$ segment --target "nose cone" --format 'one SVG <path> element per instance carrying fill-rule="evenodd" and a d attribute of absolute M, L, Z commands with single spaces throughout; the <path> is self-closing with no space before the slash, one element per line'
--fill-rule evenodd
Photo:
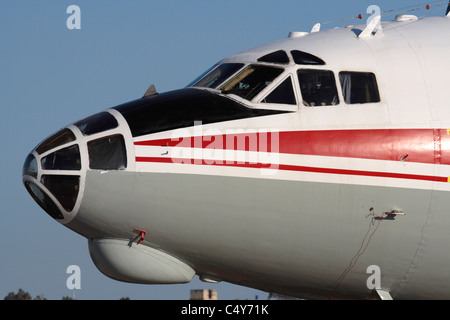
<path fill-rule="evenodd" d="M 56 204 L 50 196 L 41 188 L 40 184 L 37 180 L 38 175 L 37 162 L 35 157 L 31 153 L 26 159 L 23 168 L 23 180 L 25 187 L 32 197 L 42 209 L 46 212 L 53 218 L 59 220 L 64 218 L 62 213 Z"/>
<path fill-rule="evenodd" d="M 119 126 L 119 122 L 111 112 L 104 111 L 76 122 L 50 136 L 39 144 L 26 158 L 23 168 L 23 183 L 30 194 L 40 207 L 52 217 L 63 224 L 69 223 L 76 215 L 80 209 L 83 195 L 85 191 L 86 172 L 93 170 L 124 170 L 127 166 L 128 161 L 124 133 L 131 137 L 127 126 Z"/>
<path fill-rule="evenodd" d="M 22 175 L 23 182 L 25 187 L 32 197 L 43 210 L 53 218 L 62 223 L 66 223 L 73 218 L 78 196 L 80 183 L 80 173 L 81 165 L 79 147 L 75 142 L 76 138 L 72 131 L 66 128 L 49 137 L 36 147 L 26 158 L 23 166 Z"/>

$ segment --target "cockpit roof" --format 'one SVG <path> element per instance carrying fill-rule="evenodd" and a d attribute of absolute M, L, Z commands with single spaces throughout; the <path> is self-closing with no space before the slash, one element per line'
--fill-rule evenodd
<path fill-rule="evenodd" d="M 355 50 L 355 34 L 349 30 L 340 28 L 313 33 L 300 37 L 282 39 L 264 44 L 229 56 L 222 60 L 221 63 L 237 62 L 246 63 L 253 63 L 258 61 L 262 57 L 281 50 L 287 52 L 295 50 L 299 50 L 303 52 L 311 54 L 320 58 L 328 64 L 334 62 L 336 59 L 335 51 L 342 47 L 352 48 L 349 50 Z M 294 63 L 291 59 L 290 64 Z"/>
<path fill-rule="evenodd" d="M 415 38 L 420 36 L 423 42 L 423 29 L 428 30 L 427 26 L 431 24 L 438 30 L 448 30 L 448 17 L 434 17 L 415 20 L 407 20 L 381 21 L 383 35 L 372 39 L 361 39 L 357 37 L 359 36 L 366 26 L 365 24 L 356 26 L 349 26 L 341 28 L 329 29 L 311 33 L 307 33 L 303 36 L 287 38 L 271 42 L 234 54 L 223 59 L 220 63 L 238 62 L 243 63 L 253 63 L 257 62 L 259 58 L 279 50 L 283 50 L 287 52 L 294 50 L 300 50 L 321 58 L 329 65 L 335 66 L 338 68 L 376 68 L 373 57 L 373 49 L 377 50 L 386 46 L 390 46 L 401 43 L 415 41 Z M 431 34 L 425 41 L 435 41 L 440 38 L 435 34 Z M 356 55 L 359 59 L 354 59 Z"/>

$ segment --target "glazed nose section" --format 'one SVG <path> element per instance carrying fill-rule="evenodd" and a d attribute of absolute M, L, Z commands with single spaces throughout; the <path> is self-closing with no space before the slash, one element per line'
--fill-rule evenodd
<path fill-rule="evenodd" d="M 64 223 L 69 221 L 74 216 L 74 208 L 76 207 L 80 184 L 80 174 L 81 164 L 79 147 L 76 143 L 76 138 L 72 131 L 66 128 L 49 137 L 36 147 L 26 158 L 23 166 L 22 177 L 25 188 L 40 207 L 53 218 L 59 220 Z"/>
<path fill-rule="evenodd" d="M 42 142 L 26 157 L 23 169 L 23 182 L 26 188 L 35 201 L 53 218 L 64 224 L 68 223 L 73 219 L 80 209 L 83 195 L 86 190 L 86 173 L 95 170 L 107 171 L 112 170 L 126 170 L 134 155 L 127 156 L 125 134 L 129 137 L 128 144 L 132 146 L 131 135 L 127 126 L 119 126 L 119 121 L 114 115 L 115 110 L 98 113 L 76 122 L 50 136 Z"/>
<path fill-rule="evenodd" d="M 36 159 L 34 155 L 29 154 L 26 159 L 23 168 L 23 180 L 25 187 L 29 193 L 38 205 L 53 218 L 59 220 L 64 219 L 64 215 L 54 200 L 42 187 L 41 183 L 37 180 L 38 176 L 38 168 Z"/>

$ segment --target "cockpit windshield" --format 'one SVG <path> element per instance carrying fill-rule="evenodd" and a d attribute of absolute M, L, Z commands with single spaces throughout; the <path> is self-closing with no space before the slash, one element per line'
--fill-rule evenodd
<path fill-rule="evenodd" d="M 250 65 L 234 77 L 223 86 L 220 88 L 224 94 L 234 94 L 248 100 L 252 99 L 265 88 L 272 83 L 273 80 L 281 74 L 285 70 L 282 68 L 258 65 Z"/>
<path fill-rule="evenodd" d="M 219 87 L 222 83 L 230 77 L 245 65 L 241 63 L 225 63 L 210 69 L 202 75 L 195 81 L 189 86 L 198 87 L 203 87 L 215 89 Z M 213 70 L 210 72 L 211 69 Z"/>
<path fill-rule="evenodd" d="M 251 100 L 266 87 L 271 84 L 273 80 L 279 76 L 284 70 L 284 68 L 261 65 L 249 65 L 243 69 L 244 64 L 240 63 L 225 63 L 219 65 L 211 70 L 198 78 L 200 79 L 195 81 L 189 86 L 198 87 L 203 87 L 221 90 L 225 94 L 235 94 L 247 100 Z"/>

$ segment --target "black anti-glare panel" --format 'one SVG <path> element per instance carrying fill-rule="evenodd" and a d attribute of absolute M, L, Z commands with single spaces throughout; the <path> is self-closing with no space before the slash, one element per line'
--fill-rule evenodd
<path fill-rule="evenodd" d="M 254 109 L 249 108 L 232 100 L 209 91 L 189 88 L 178 90 L 160 94 L 150 98 L 135 100 L 125 104 L 115 107 L 124 117 L 128 123 L 132 133 L 133 137 L 164 131 L 193 126 L 195 121 L 200 121 L 205 124 L 269 115 L 285 113 L 286 111 Z"/>

